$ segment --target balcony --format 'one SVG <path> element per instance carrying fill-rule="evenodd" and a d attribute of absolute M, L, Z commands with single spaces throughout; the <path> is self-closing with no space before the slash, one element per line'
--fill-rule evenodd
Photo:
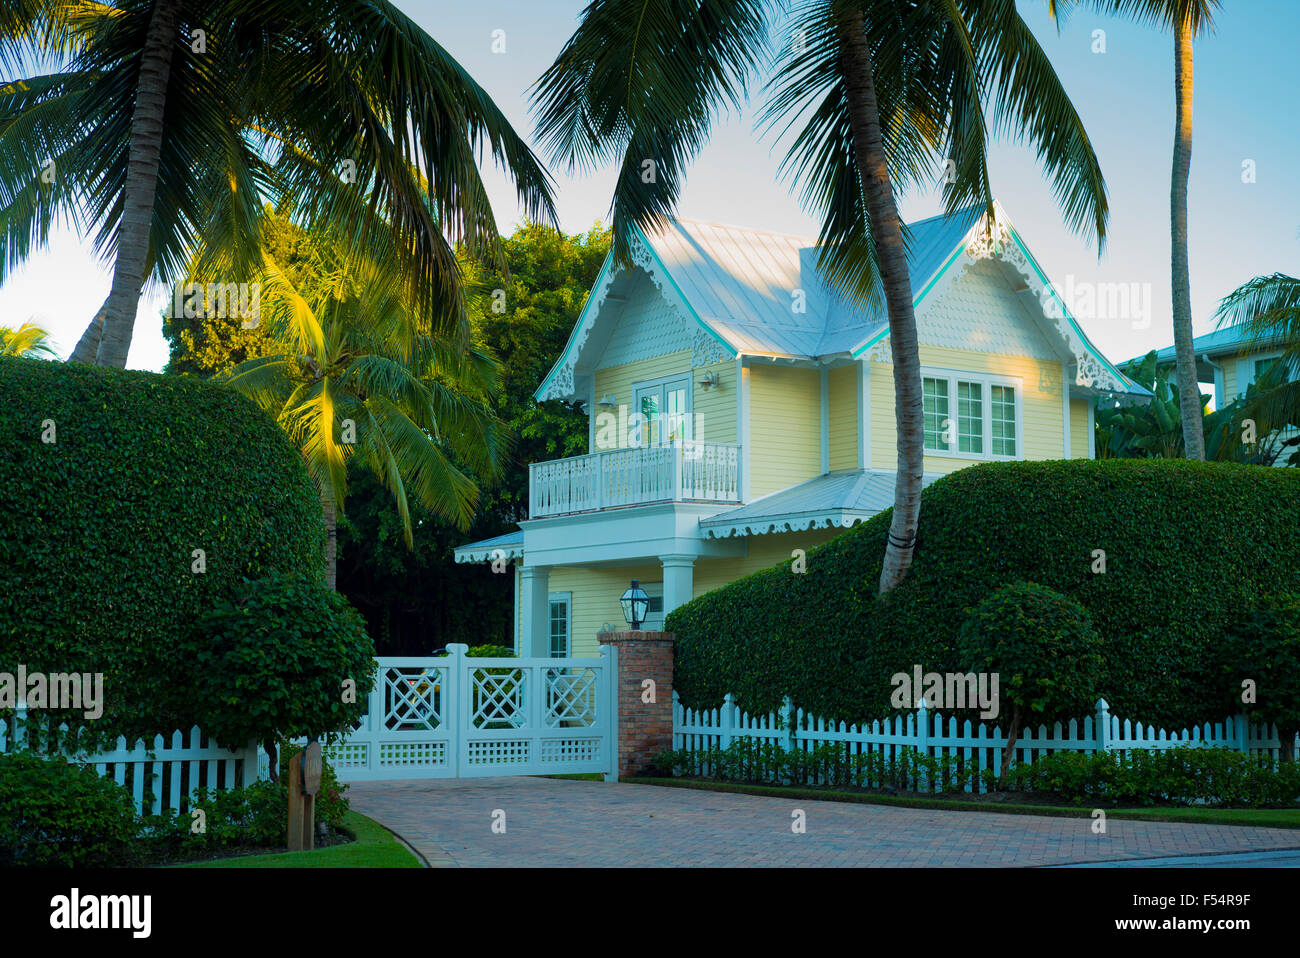
<path fill-rule="evenodd" d="M 687 440 L 671 444 L 622 448 L 572 458 L 531 464 L 529 477 L 530 519 L 535 519 L 662 502 L 698 502 L 740 504 L 739 445 Z"/>

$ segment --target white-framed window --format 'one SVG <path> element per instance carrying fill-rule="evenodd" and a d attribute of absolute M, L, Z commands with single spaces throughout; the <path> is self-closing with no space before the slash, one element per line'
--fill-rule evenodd
<path fill-rule="evenodd" d="M 551 657 L 563 657 L 571 654 L 571 593 L 567 592 L 549 593 L 549 645 Z"/>
<path fill-rule="evenodd" d="M 922 386 L 925 454 L 930 455 L 982 459 L 1023 459 L 1022 441 L 1019 434 L 1021 426 L 1021 380 L 988 375 L 936 369 L 922 369 Z"/>
<path fill-rule="evenodd" d="M 691 401 L 691 377 L 686 375 L 645 382 L 637 384 L 634 391 L 635 413 L 640 414 L 637 445 L 659 445 L 692 438 Z"/>

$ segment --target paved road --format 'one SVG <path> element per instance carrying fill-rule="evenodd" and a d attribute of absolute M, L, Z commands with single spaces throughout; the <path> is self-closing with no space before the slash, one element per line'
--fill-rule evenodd
<path fill-rule="evenodd" d="M 1227 865 L 1230 859 L 1210 860 L 1220 854 L 1297 850 L 1286 864 L 1300 863 L 1300 830 L 1109 820 L 1106 835 L 1093 834 L 1091 819 L 925 810 L 835 802 L 805 801 L 652 786 L 521 777 L 354 784 L 348 793 L 354 808 L 397 832 L 433 865 L 507 867 L 826 866 L 943 867 L 1034 866 L 1163 859 L 1196 855 L 1195 864 Z M 796 809 L 805 814 L 806 832 L 795 834 Z"/>

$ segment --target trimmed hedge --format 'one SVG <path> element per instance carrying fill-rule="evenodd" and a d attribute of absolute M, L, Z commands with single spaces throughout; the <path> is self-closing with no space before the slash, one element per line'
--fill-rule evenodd
<path fill-rule="evenodd" d="M 1114 715 L 1176 727 L 1217 717 L 1227 702 L 1218 651 L 1226 628 L 1240 621 L 1260 596 L 1300 591 L 1300 470 L 1174 460 L 1077 460 L 980 464 L 943 477 L 923 492 L 917 556 L 906 580 L 882 601 L 876 595 L 891 509 L 807 552 L 807 572 L 793 574 L 790 561 L 758 572 L 693 600 L 669 614 L 665 628 L 677 633 L 675 687 L 686 707 L 713 708 L 731 691 L 749 712 L 777 710 L 785 693 L 813 715 L 855 723 L 889 714 L 890 675 L 920 664 L 927 671 L 966 671 L 955 652 L 958 632 L 970 609 L 1003 585 L 1029 579 L 1081 602 L 1105 644 L 1106 698 Z M 1097 549 L 1105 550 L 1105 573 L 1092 572 Z"/>
<path fill-rule="evenodd" d="M 180 651 L 194 620 L 243 583 L 272 571 L 323 576 L 324 529 L 321 509 L 301 457 L 277 425 L 245 398 L 199 379 L 22 359 L 0 359 L 0 670 L 104 672 L 105 712 L 96 729 L 131 734 L 164 732 L 194 724 L 185 688 L 186 657 Z M 196 548 L 205 552 L 206 572 L 192 572 Z M 45 421 L 53 421 L 55 443 L 42 442 Z"/>

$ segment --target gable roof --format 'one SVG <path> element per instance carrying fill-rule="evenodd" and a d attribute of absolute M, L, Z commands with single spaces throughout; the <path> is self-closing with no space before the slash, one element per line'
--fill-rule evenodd
<path fill-rule="evenodd" d="M 705 365 L 742 354 L 819 361 L 856 358 L 888 337 L 888 320 L 883 303 L 869 306 L 852 302 L 835 291 L 817 266 L 818 248 L 815 239 L 685 219 L 669 219 L 661 228 L 632 236 L 632 258 L 681 314 L 688 334 L 693 330 L 695 365 Z M 1078 369 L 1077 386 L 1097 392 L 1143 397 L 1151 394 L 1126 376 L 1090 343 L 997 204 L 995 219 L 990 223 L 981 207 L 969 207 L 949 216 L 935 216 L 909 225 L 908 263 L 914 304 L 943 298 L 957 275 L 980 259 L 997 258 L 1022 274 L 1024 290 L 1037 293 L 1043 303 L 1052 302 L 1060 316 L 1046 317 L 1063 352 L 1074 356 Z M 604 300 L 619 276 L 610 255 L 561 356 L 535 393 L 537 400 L 577 395 L 584 349 Z"/>

